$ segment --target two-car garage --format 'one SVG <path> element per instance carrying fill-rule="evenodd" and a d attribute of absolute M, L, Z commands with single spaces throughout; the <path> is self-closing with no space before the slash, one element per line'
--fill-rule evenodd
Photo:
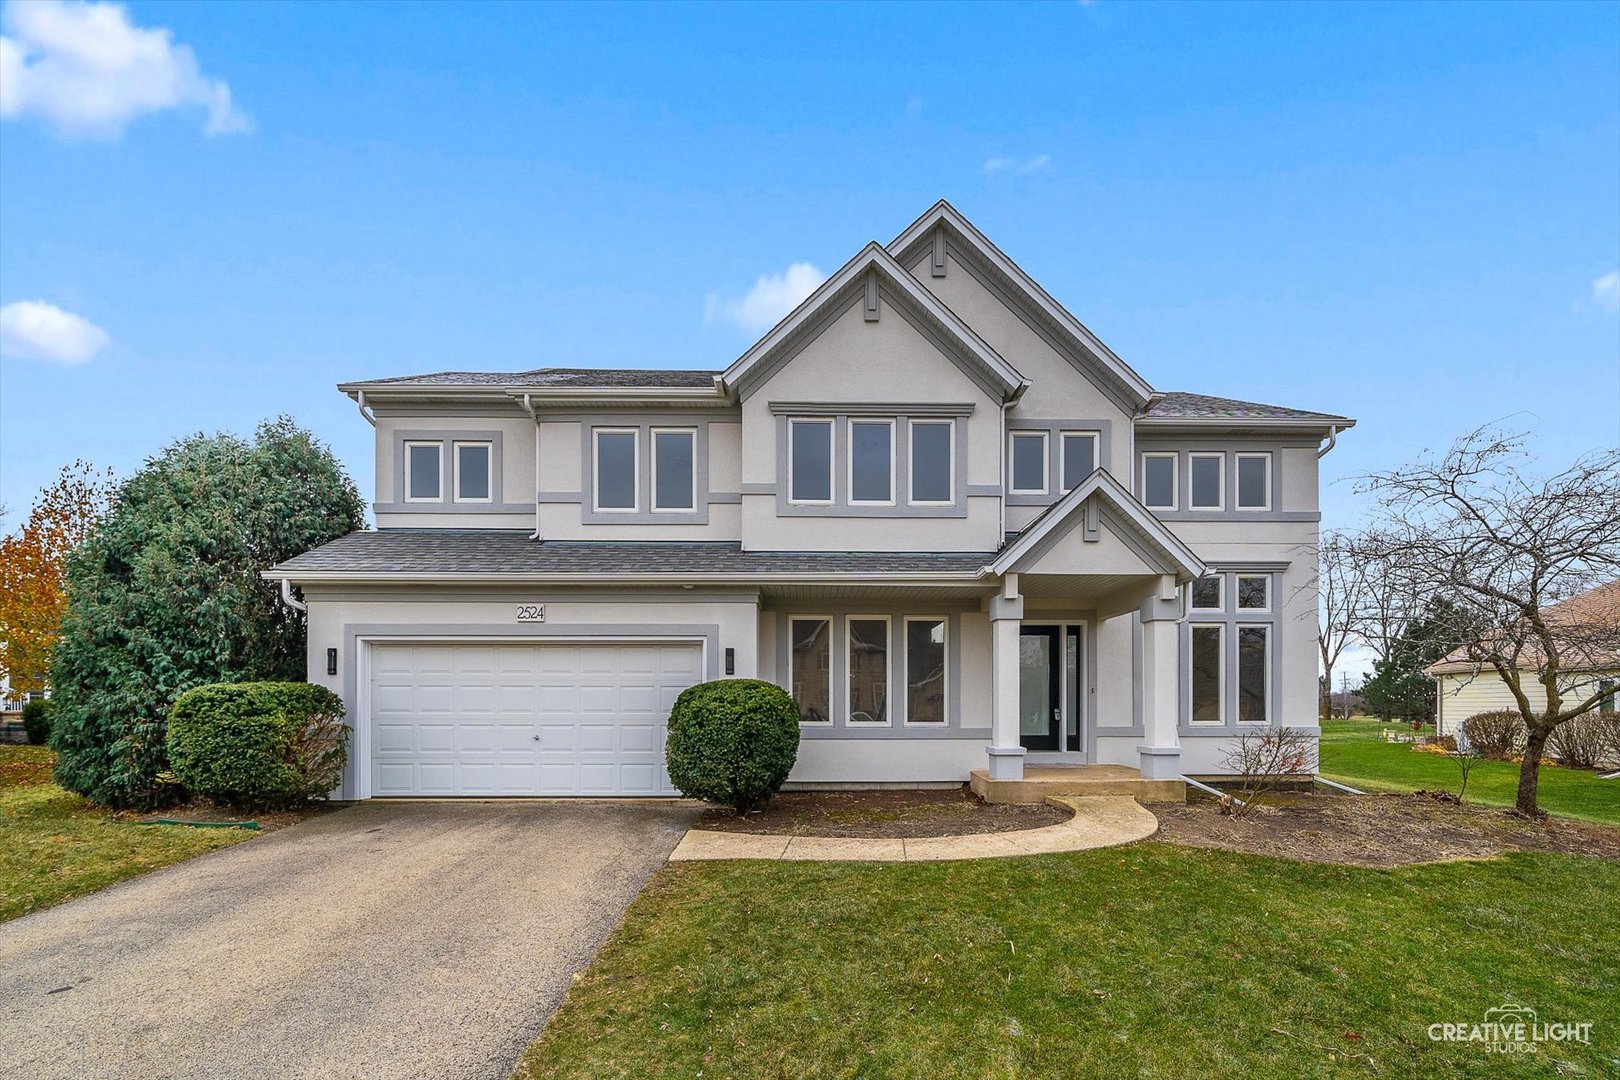
<path fill-rule="evenodd" d="M 367 714 L 371 796 L 672 796 L 663 755 L 667 716 L 679 692 L 703 679 L 703 645 L 685 641 L 602 642 L 552 641 L 541 643 L 376 641 L 368 647 Z"/>

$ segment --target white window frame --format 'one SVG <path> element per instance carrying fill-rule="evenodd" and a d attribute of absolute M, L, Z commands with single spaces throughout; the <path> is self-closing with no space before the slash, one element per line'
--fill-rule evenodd
<path fill-rule="evenodd" d="M 1188 453 L 1188 463 L 1189 481 L 1187 510 L 1192 511 L 1221 511 L 1225 509 L 1225 452 L 1217 452 L 1201 451 Z M 1217 493 L 1216 502 L 1212 505 L 1200 504 L 1196 501 L 1193 462 L 1200 459 L 1214 459 L 1217 463 Z"/>
<path fill-rule="evenodd" d="M 1008 489 L 1010 494 L 1019 495 L 1045 495 L 1050 491 L 1051 485 L 1049 453 L 1050 449 L 1049 434 L 1046 430 L 1015 430 L 1008 433 Z M 1021 488 L 1017 486 L 1016 453 L 1014 449 L 1019 439 L 1039 439 L 1041 446 L 1041 486 L 1037 488 Z"/>
<path fill-rule="evenodd" d="M 894 682 L 895 670 L 892 627 L 892 617 L 886 614 L 847 614 L 843 620 L 845 648 L 844 687 L 844 706 L 845 726 L 855 728 L 885 728 L 893 726 L 894 714 Z M 884 625 L 885 657 L 884 687 L 885 719 L 881 721 L 858 721 L 854 719 L 853 696 L 853 636 L 849 625 L 856 621 L 881 621 Z"/>
<path fill-rule="evenodd" d="M 850 506 L 896 506 L 896 493 L 897 426 L 894 418 L 848 418 L 846 430 L 846 444 L 848 448 L 846 466 L 846 480 Z M 887 478 L 888 498 L 880 500 L 860 500 L 855 498 L 855 448 L 854 429 L 858 426 L 885 426 L 889 429 Z"/>
<path fill-rule="evenodd" d="M 1232 508 L 1240 512 L 1267 512 L 1272 509 L 1273 455 L 1269 452 L 1237 452 L 1235 456 L 1234 475 L 1235 488 Z M 1241 462 L 1246 459 L 1256 459 L 1263 460 L 1265 464 L 1264 490 L 1265 500 L 1263 505 L 1255 506 L 1244 506 L 1241 501 Z"/>
<path fill-rule="evenodd" d="M 901 681 L 903 686 L 901 719 L 904 726 L 932 729 L 948 728 L 952 721 L 949 692 L 952 675 L 950 663 L 950 619 L 947 615 L 929 616 L 908 615 L 902 618 L 902 632 L 901 639 L 905 670 Z M 911 721 L 910 716 L 909 701 L 911 690 L 911 679 L 909 649 L 909 625 L 915 622 L 922 623 L 939 623 L 942 627 L 942 652 L 943 658 L 941 682 L 943 704 L 941 721 Z"/>
<path fill-rule="evenodd" d="M 1092 444 L 1093 471 L 1101 467 L 1100 452 L 1100 432 L 1092 430 L 1066 430 L 1059 433 L 1058 454 L 1059 484 L 1061 491 L 1066 493 L 1078 485 L 1084 478 L 1076 478 L 1075 483 L 1070 483 L 1066 471 L 1067 465 L 1066 444 L 1069 439 L 1088 439 Z"/>
<path fill-rule="evenodd" d="M 1265 706 L 1265 714 L 1262 720 L 1242 720 L 1241 715 L 1240 701 L 1233 703 L 1238 710 L 1234 715 L 1234 722 L 1240 726 L 1253 727 L 1270 726 L 1273 712 L 1272 675 L 1272 660 L 1273 638 L 1271 622 L 1233 623 L 1231 666 L 1234 681 L 1235 697 L 1241 698 L 1241 676 L 1242 632 L 1246 629 L 1256 629 L 1264 631 L 1265 641 L 1262 683 Z"/>
<path fill-rule="evenodd" d="M 636 427 L 592 427 L 592 483 L 591 500 L 594 512 L 606 514 L 637 514 L 640 510 L 640 429 Z M 609 434 L 620 435 L 627 434 L 632 437 L 632 505 L 628 507 L 604 507 L 600 505 L 600 437 Z"/>
<path fill-rule="evenodd" d="M 492 503 L 494 499 L 494 455 L 493 442 L 486 440 L 457 440 L 452 442 L 453 482 L 453 501 L 457 503 Z M 462 483 L 461 450 L 469 447 L 480 447 L 486 450 L 486 487 L 489 494 L 482 498 L 465 497 L 461 493 Z"/>
<path fill-rule="evenodd" d="M 837 494 L 835 481 L 836 471 L 836 424 L 834 419 L 829 417 L 794 417 L 788 419 L 787 432 L 787 501 L 789 505 L 829 506 L 834 504 Z M 794 428 L 799 425 L 813 425 L 825 427 L 828 441 L 828 468 L 827 479 L 828 499 L 797 499 L 794 486 L 795 474 L 793 451 L 795 441 Z"/>
<path fill-rule="evenodd" d="M 1147 451 L 1141 455 L 1140 478 L 1142 502 L 1147 509 L 1153 510 L 1176 511 L 1179 506 L 1179 453 L 1175 451 Z M 1171 463 L 1171 502 L 1167 504 L 1153 504 L 1148 502 L 1147 462 L 1155 459 L 1168 459 Z"/>
<path fill-rule="evenodd" d="M 1235 574 L 1234 579 L 1233 610 L 1238 614 L 1251 614 L 1270 613 L 1273 607 L 1272 588 L 1272 574 Z M 1259 580 L 1263 582 L 1265 591 L 1265 601 L 1263 607 L 1246 607 L 1241 604 L 1242 584 L 1246 580 Z"/>
<path fill-rule="evenodd" d="M 791 694 L 794 683 L 794 673 L 793 623 L 797 621 L 824 621 L 827 626 L 827 658 L 828 662 L 827 681 L 828 694 L 826 719 L 820 722 L 799 720 L 800 726 L 810 728 L 824 728 L 833 726 L 836 695 L 834 659 L 836 655 L 834 638 L 837 630 L 837 623 L 831 614 L 798 613 L 789 613 L 788 620 L 787 660 L 788 672 L 787 690 Z"/>
<path fill-rule="evenodd" d="M 651 427 L 649 433 L 649 460 L 650 478 L 649 497 L 651 512 L 665 514 L 692 514 L 697 512 L 698 506 L 697 494 L 698 450 L 699 443 L 697 429 L 692 427 Z M 692 446 L 691 463 L 691 497 L 689 506 L 683 507 L 659 507 L 658 502 L 658 440 L 661 435 L 683 435 L 689 438 Z"/>
<path fill-rule="evenodd" d="M 1225 727 L 1227 723 L 1227 700 L 1226 677 L 1229 660 L 1227 652 L 1227 624 L 1223 622 L 1194 622 L 1190 624 L 1192 633 L 1202 629 L 1214 629 L 1218 635 L 1218 661 L 1216 670 L 1218 715 L 1217 720 L 1195 720 L 1192 715 L 1195 694 L 1193 684 L 1196 668 L 1192 635 L 1188 640 L 1188 703 L 1187 724 L 1197 727 Z"/>
<path fill-rule="evenodd" d="M 1203 577 L 1216 579 L 1218 586 L 1218 598 L 1216 607 L 1200 607 L 1196 605 L 1194 587 L 1196 580 L 1188 583 L 1188 608 L 1189 612 L 1201 614 L 1225 613 L 1226 574 L 1217 571 L 1206 573 Z"/>
<path fill-rule="evenodd" d="M 406 503 L 433 504 L 444 502 L 445 487 L 444 464 L 444 442 L 439 440 L 406 440 L 404 444 L 404 460 L 405 478 L 404 495 Z M 437 493 L 430 497 L 423 496 L 413 497 L 411 493 L 413 469 L 412 460 L 412 450 L 419 447 L 430 447 L 436 450 L 438 458 L 438 484 Z"/>
<path fill-rule="evenodd" d="M 956 423 L 954 419 L 909 419 L 908 424 L 908 459 L 909 465 L 907 482 L 908 490 L 908 504 L 915 506 L 955 506 L 957 492 L 955 486 L 956 464 L 956 446 L 955 433 Z M 915 429 L 926 426 L 945 427 L 948 432 L 948 446 L 949 458 L 947 472 L 948 496 L 944 501 L 920 500 L 915 497 L 915 444 L 911 434 Z"/>

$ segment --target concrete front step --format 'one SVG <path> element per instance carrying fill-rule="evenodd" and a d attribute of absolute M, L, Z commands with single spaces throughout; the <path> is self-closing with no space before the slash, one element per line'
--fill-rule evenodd
<path fill-rule="evenodd" d="M 1131 796 L 1143 803 L 1161 802 L 1180 803 L 1185 801 L 1185 783 L 1179 779 L 1144 779 L 1136 769 L 1117 765 L 1074 765 L 1070 766 L 1026 766 L 1022 780 L 992 780 L 986 770 L 973 770 L 970 775 L 970 789 L 988 803 L 1041 803 L 1049 796 Z"/>

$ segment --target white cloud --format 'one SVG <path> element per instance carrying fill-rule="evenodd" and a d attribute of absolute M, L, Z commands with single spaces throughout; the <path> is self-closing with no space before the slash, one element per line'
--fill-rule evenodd
<path fill-rule="evenodd" d="M 85 362 L 110 343 L 110 335 L 90 321 L 43 301 L 16 301 L 0 307 L 0 354 L 18 358 L 44 360 L 72 364 Z"/>
<path fill-rule="evenodd" d="M 206 112 L 205 133 L 213 135 L 241 132 L 251 128 L 251 120 L 233 104 L 231 90 L 224 81 L 203 76 L 191 48 L 174 43 L 170 29 L 134 27 L 126 7 L 111 3 L 88 3 L 77 0 L 9 0 L 0 16 L 0 118 L 40 117 L 63 135 L 114 138 L 136 117 L 170 108 L 200 108 Z"/>
<path fill-rule="evenodd" d="M 712 322 L 721 319 L 732 322 L 750 333 L 758 334 L 770 328 L 812 293 L 826 277 L 820 270 L 808 262 L 795 262 L 780 274 L 768 274 L 760 276 L 749 291 L 740 298 L 724 299 L 711 293 L 706 302 L 705 321 Z"/>
<path fill-rule="evenodd" d="M 1047 154 L 1040 154 L 1026 159 L 1022 159 L 1006 156 L 992 156 L 985 161 L 982 167 L 983 174 L 988 176 L 999 175 L 1026 176 L 1046 170 L 1052 162 Z"/>
<path fill-rule="evenodd" d="M 1595 302 L 1604 309 L 1613 312 L 1620 312 L 1620 271 L 1614 271 L 1601 276 L 1592 282 L 1592 295 Z"/>

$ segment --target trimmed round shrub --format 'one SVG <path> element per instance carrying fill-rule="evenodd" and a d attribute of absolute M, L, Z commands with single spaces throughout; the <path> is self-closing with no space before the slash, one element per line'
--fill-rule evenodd
<path fill-rule="evenodd" d="M 308 683 L 256 682 L 199 686 L 180 695 L 168 717 L 166 750 L 175 778 L 188 790 L 222 803 L 257 808 L 281 807 L 324 797 L 339 784 L 346 759 L 348 728 L 343 724 L 344 708 L 341 698 L 324 687 Z"/>
<path fill-rule="evenodd" d="M 1510 760 L 1524 751 L 1527 732 L 1521 716 L 1513 710 L 1497 710 L 1478 713 L 1463 721 L 1462 728 L 1468 745 L 1481 757 L 1497 760 Z"/>
<path fill-rule="evenodd" d="M 666 761 L 672 784 L 689 797 L 734 807 L 739 815 L 764 805 L 784 782 L 796 759 L 799 740 L 798 708 L 786 690 L 768 682 L 751 679 L 726 679 L 695 685 L 680 694 L 669 717 Z"/>
<path fill-rule="evenodd" d="M 54 711 L 54 703 L 49 699 L 40 699 L 27 702 L 21 712 L 21 719 L 27 742 L 32 745 L 42 745 L 48 742 Z"/>

